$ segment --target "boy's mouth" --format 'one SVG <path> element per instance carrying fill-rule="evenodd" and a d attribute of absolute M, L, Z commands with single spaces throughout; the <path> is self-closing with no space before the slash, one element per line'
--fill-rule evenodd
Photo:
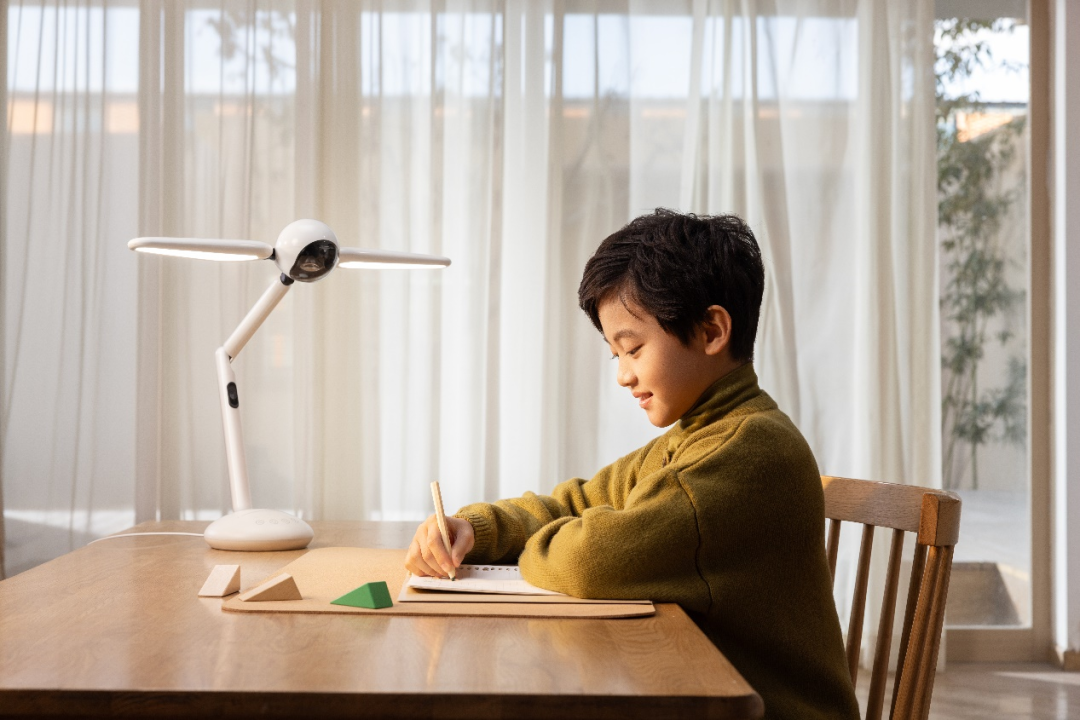
<path fill-rule="evenodd" d="M 639 403 L 639 407 L 646 409 L 652 397 L 652 393 L 644 393 L 640 395 L 635 395 Z"/>

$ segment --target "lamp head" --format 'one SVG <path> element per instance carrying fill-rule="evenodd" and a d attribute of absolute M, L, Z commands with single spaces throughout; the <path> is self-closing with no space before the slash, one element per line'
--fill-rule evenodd
<path fill-rule="evenodd" d="M 281 272 L 294 280 L 304 282 L 313 282 L 327 275 L 337 265 L 339 257 L 339 246 L 336 236 L 330 227 L 320 221 L 309 219 L 302 219 L 290 223 L 280 234 L 275 244 L 273 258 Z"/>
<path fill-rule="evenodd" d="M 316 220 L 304 219 L 295 221 L 284 228 L 273 247 L 266 243 L 252 240 L 151 237 L 134 238 L 127 244 L 130 249 L 144 252 L 203 259 L 243 261 L 272 258 L 283 275 L 295 281 L 312 282 L 323 277 L 336 267 L 389 269 L 394 268 L 444 268 L 451 264 L 447 257 L 388 250 L 365 250 L 340 246 L 335 234 L 328 225 Z"/>

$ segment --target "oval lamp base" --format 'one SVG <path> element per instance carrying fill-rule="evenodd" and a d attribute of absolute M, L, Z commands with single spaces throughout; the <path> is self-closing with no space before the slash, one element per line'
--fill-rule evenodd
<path fill-rule="evenodd" d="M 277 551 L 301 549 L 307 547 L 314 537 L 313 529 L 304 521 L 290 514 L 275 510 L 259 509 L 248 509 L 229 514 L 211 523 L 204 532 L 204 540 L 213 548 L 223 550 L 246 551 Z"/>

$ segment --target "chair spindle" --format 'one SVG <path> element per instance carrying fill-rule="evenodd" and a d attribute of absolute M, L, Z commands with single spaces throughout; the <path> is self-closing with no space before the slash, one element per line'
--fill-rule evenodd
<path fill-rule="evenodd" d="M 879 720 L 882 716 L 885 686 L 891 643 L 902 554 L 904 534 L 903 530 L 893 529 L 885 586 L 872 676 L 867 705 L 866 720 Z"/>
<path fill-rule="evenodd" d="M 874 531 L 874 525 L 864 525 L 861 542 L 856 579 L 855 590 L 849 623 L 847 643 L 847 655 L 852 684 L 856 684 L 861 646 L 862 633 L 864 618 Z"/>
<path fill-rule="evenodd" d="M 827 554 L 831 579 L 835 588 L 835 575 L 841 526 L 841 520 L 833 518 L 829 520 L 829 525 L 827 545 Z"/>
<path fill-rule="evenodd" d="M 898 719 L 897 709 L 900 690 L 905 680 L 905 671 L 909 650 L 912 621 L 914 616 L 924 573 L 927 546 L 916 543 L 910 576 L 903 628 L 893 689 L 892 699 L 890 709 L 890 718 Z"/>
<path fill-rule="evenodd" d="M 915 690 L 915 702 L 912 715 L 920 720 L 927 720 L 940 643 L 941 629 L 943 624 L 948 583 L 950 578 L 953 547 L 931 547 L 931 561 L 934 566 L 934 582 L 929 610 L 928 635 L 925 649 L 918 666 L 918 679 Z"/>
<path fill-rule="evenodd" d="M 908 651 L 904 664 L 903 677 L 894 717 L 906 720 L 918 720 L 921 716 L 922 692 L 926 689 L 920 675 L 930 661 L 931 631 L 931 623 L 934 617 L 935 590 L 941 581 L 942 568 L 941 561 L 943 549 L 935 546 L 928 546 L 926 562 L 919 590 L 919 594 Z"/>

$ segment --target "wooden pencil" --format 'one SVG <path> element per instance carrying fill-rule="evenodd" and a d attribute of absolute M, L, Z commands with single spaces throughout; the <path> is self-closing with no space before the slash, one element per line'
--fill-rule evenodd
<path fill-rule="evenodd" d="M 442 502 L 441 493 L 438 481 L 431 482 L 431 488 L 437 522 L 440 530 L 446 551 L 452 558 L 452 553 L 447 524 Z M 449 575 L 452 581 L 456 579 L 456 572 L 454 568 L 450 568 Z"/>

